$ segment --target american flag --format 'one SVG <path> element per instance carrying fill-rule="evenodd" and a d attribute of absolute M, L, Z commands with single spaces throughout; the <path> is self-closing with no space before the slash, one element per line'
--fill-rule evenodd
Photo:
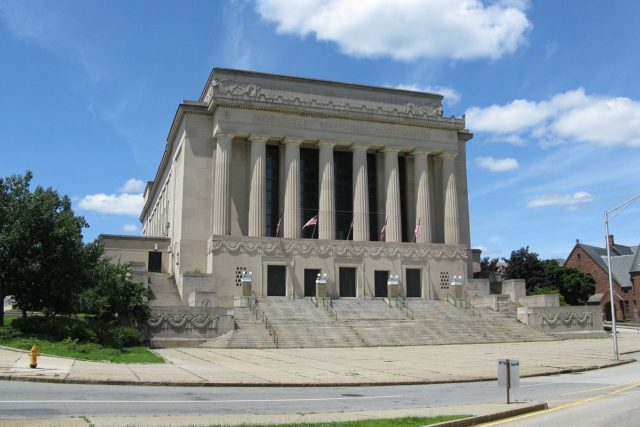
<path fill-rule="evenodd" d="M 318 221 L 318 215 L 316 215 L 310 219 L 306 222 L 302 228 L 303 229 L 310 226 L 316 226 Z"/>
<path fill-rule="evenodd" d="M 389 217 L 385 218 L 385 222 L 380 232 L 380 239 L 378 240 L 382 241 L 385 239 L 386 227 L 388 218 Z"/>
<path fill-rule="evenodd" d="M 418 222 L 415 227 L 414 232 L 414 236 L 415 238 L 419 238 L 421 234 L 421 227 L 420 220 L 419 218 Z"/>
<path fill-rule="evenodd" d="M 276 238 L 277 236 L 278 238 L 280 229 L 282 217 L 280 217 L 277 224 L 276 229 Z"/>

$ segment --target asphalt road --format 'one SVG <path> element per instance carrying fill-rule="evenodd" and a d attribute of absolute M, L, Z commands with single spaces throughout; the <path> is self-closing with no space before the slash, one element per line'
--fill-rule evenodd
<path fill-rule="evenodd" d="M 155 387 L 59 384 L 1 381 L 0 386 L 0 419 L 39 417 L 135 415 L 222 415 L 227 414 L 312 413 L 433 407 L 464 404 L 505 402 L 505 391 L 497 387 L 496 381 L 433 385 L 367 387 L 297 388 L 255 387 L 240 388 L 206 387 Z M 513 401 L 547 401 L 553 410 L 541 414 L 518 419 L 506 425 L 568 425 L 595 426 L 608 425 L 608 421 L 618 419 L 610 424 L 640 426 L 638 410 L 640 377 L 640 362 L 617 367 L 581 373 L 522 379 L 520 388 L 512 390 L 511 396 Z M 605 409 L 608 403 L 615 403 L 615 414 Z M 578 414 L 591 412 L 578 421 Z M 639 352 L 634 357 L 640 359 Z"/>

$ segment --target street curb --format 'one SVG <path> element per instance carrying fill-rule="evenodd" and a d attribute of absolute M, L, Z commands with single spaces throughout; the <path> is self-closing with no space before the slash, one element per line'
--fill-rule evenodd
<path fill-rule="evenodd" d="M 448 421 L 431 425 L 431 427 L 464 427 L 473 426 L 493 421 L 509 418 L 528 413 L 542 411 L 548 409 L 548 406 L 546 402 L 535 404 L 519 408 L 484 415 L 471 417 L 458 420 Z"/>
<path fill-rule="evenodd" d="M 246 383 L 240 382 L 236 383 L 196 382 L 172 382 L 148 381 L 142 382 L 126 380 L 106 380 L 74 379 L 50 377 L 40 377 L 0 374 L 0 380 L 13 381 L 96 385 L 157 386 L 186 387 L 265 387 L 298 387 L 302 388 L 315 387 L 346 387 L 377 386 L 412 385 L 427 385 L 461 383 L 497 381 L 497 377 L 486 378 L 486 377 L 454 379 L 450 380 L 434 381 L 427 380 L 409 381 L 353 382 L 321 383 L 288 383 L 284 382 L 272 383 Z M 635 362 L 635 359 L 631 359 L 593 366 L 576 368 L 571 368 L 520 376 L 526 378 L 548 376 L 589 371 L 613 367 Z"/>

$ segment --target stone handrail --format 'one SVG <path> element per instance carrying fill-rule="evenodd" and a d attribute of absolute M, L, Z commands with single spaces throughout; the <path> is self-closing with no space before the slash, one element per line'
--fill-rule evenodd
<path fill-rule="evenodd" d="M 322 298 L 323 307 L 325 308 L 334 319 L 334 320 L 338 320 L 338 316 L 337 313 L 333 307 L 332 299 L 330 296 L 327 298 Z"/>
<path fill-rule="evenodd" d="M 265 326 L 269 333 L 273 338 L 273 341 L 277 349 L 279 347 L 279 343 L 277 334 L 272 324 L 264 313 L 263 312 L 263 317 L 265 322 Z"/>
<path fill-rule="evenodd" d="M 448 294 L 447 297 L 447 301 L 455 307 L 461 308 L 465 309 L 465 310 L 470 308 L 472 312 L 472 315 L 476 315 L 481 318 L 481 314 L 480 310 L 471 304 L 466 300 L 457 298 L 450 294 Z"/>
<path fill-rule="evenodd" d="M 402 297 L 399 301 L 400 301 L 400 305 L 398 305 L 398 309 L 399 308 L 406 313 L 408 317 L 412 320 L 414 320 L 414 314 L 413 310 L 410 309 L 406 303 L 406 298 Z"/>

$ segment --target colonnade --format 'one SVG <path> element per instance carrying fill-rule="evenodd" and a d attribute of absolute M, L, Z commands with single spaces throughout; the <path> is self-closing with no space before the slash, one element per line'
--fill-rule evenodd
<path fill-rule="evenodd" d="M 456 153 L 434 153 L 424 150 L 414 150 L 413 154 L 416 189 L 414 210 L 416 221 L 420 220 L 421 232 L 416 239 L 417 243 L 431 243 L 431 231 L 434 224 L 430 208 L 428 156 L 436 155 L 442 158 L 442 182 L 445 187 L 444 200 L 444 239 L 446 244 L 460 244 L 460 239 L 455 162 Z M 216 141 L 214 169 L 212 231 L 213 235 L 230 235 L 230 167 L 233 135 L 218 133 L 214 137 Z M 303 139 L 286 137 L 283 142 L 285 146 L 285 184 L 282 235 L 286 238 L 301 238 L 300 203 L 300 147 Z M 264 236 L 266 215 L 265 184 L 266 143 L 268 138 L 264 136 L 250 136 L 250 173 L 248 235 L 255 237 Z M 318 238 L 330 240 L 335 239 L 335 190 L 333 152 L 335 143 L 327 141 L 319 141 L 319 185 Z M 367 145 L 352 145 L 353 157 L 353 241 L 369 241 L 369 209 L 367 151 Z M 400 199 L 400 186 L 398 160 L 399 147 L 388 146 L 383 149 L 386 199 L 385 211 L 386 223 L 385 242 L 402 242 Z"/>

